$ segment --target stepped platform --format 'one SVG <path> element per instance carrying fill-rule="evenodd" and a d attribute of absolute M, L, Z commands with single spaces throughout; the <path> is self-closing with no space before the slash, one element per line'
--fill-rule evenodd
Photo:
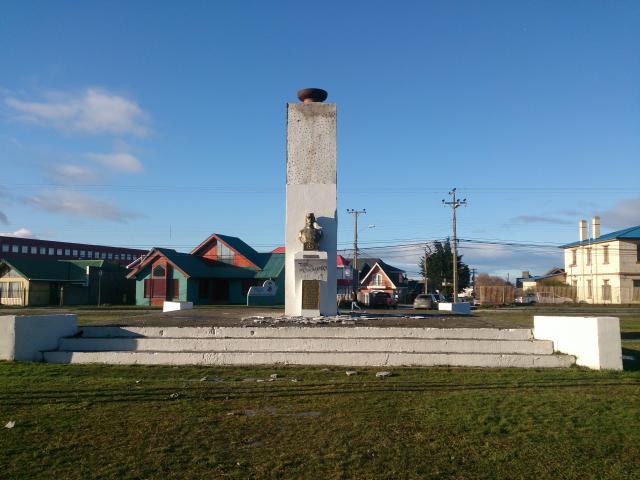
<path fill-rule="evenodd" d="M 555 354 L 552 341 L 534 339 L 531 329 L 521 328 L 471 327 L 464 328 L 452 326 L 448 328 L 427 327 L 348 325 L 344 326 L 335 321 L 328 326 L 274 323 L 227 326 L 174 326 L 170 321 L 168 326 L 83 326 L 76 336 L 61 339 L 57 350 L 44 352 L 44 361 L 52 363 L 90 363 L 162 365 L 267 365 L 274 364 L 351 366 L 355 367 L 374 366 L 386 367 L 399 366 L 519 367 L 524 368 L 560 368 L 572 366 L 576 361 L 573 356 Z"/>

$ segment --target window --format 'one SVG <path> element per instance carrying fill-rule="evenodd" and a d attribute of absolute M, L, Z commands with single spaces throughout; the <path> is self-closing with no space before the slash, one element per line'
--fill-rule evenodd
<path fill-rule="evenodd" d="M 54 255 L 54 248 L 48 248 L 48 255 Z"/>
<path fill-rule="evenodd" d="M 147 298 L 153 297 L 154 298 L 162 298 L 166 297 L 166 282 L 162 279 L 144 279 L 144 297 Z"/>
<path fill-rule="evenodd" d="M 119 254 L 114 254 L 114 260 L 119 260 Z"/>
<path fill-rule="evenodd" d="M 38 251 L 37 247 L 33 246 L 30 249 L 30 253 L 35 255 L 36 253 L 37 255 Z"/>
<path fill-rule="evenodd" d="M 234 252 L 225 245 L 218 241 L 217 250 L 217 256 L 218 256 L 217 260 L 224 263 L 233 264 L 234 262 Z"/>
<path fill-rule="evenodd" d="M 586 280 L 586 284 L 587 288 L 586 297 L 590 299 L 591 297 L 592 299 L 592 280 Z"/>
<path fill-rule="evenodd" d="M 587 248 L 586 251 L 586 265 L 591 265 L 591 248 Z"/>
<path fill-rule="evenodd" d="M 26 254 L 29 252 L 29 247 L 25 245 L 24 244 L 21 248 L 21 253 Z"/>
<path fill-rule="evenodd" d="M 78 250 L 73 250 L 72 252 L 72 256 L 75 257 L 79 256 L 78 255 Z"/>
<path fill-rule="evenodd" d="M 93 254 L 93 252 L 92 251 L 88 251 L 87 253 L 87 257 L 90 258 L 92 258 Z"/>
<path fill-rule="evenodd" d="M 165 276 L 166 272 L 163 266 L 161 265 L 157 265 L 153 270 L 153 277 L 158 277 L 162 278 Z"/>
<path fill-rule="evenodd" d="M 101 254 L 101 258 L 104 259 L 108 258 L 107 257 L 107 256 L 106 252 L 102 252 Z"/>
<path fill-rule="evenodd" d="M 383 278 L 382 274 L 378 273 L 374 275 L 373 281 L 373 285 L 376 286 L 383 286 L 384 284 Z"/>
<path fill-rule="evenodd" d="M 86 252 L 84 250 L 80 250 L 80 257 L 83 258 L 86 256 Z"/>
<path fill-rule="evenodd" d="M 21 282 L 6 282 L 0 283 L 0 297 L 5 298 L 22 298 L 22 286 Z"/>
<path fill-rule="evenodd" d="M 19 246 L 17 245 L 12 245 L 11 248 L 12 253 L 18 253 L 19 251 Z"/>
<path fill-rule="evenodd" d="M 577 265 L 577 250 L 573 249 L 575 250 L 572 250 L 572 264 L 570 265 L 574 266 Z"/>
<path fill-rule="evenodd" d="M 612 300 L 611 299 L 611 285 L 609 284 L 609 280 L 603 280 L 602 290 L 602 294 L 603 300 L 608 301 Z"/>
<path fill-rule="evenodd" d="M 112 253 L 108 253 L 107 256 L 107 258 L 111 260 L 112 258 L 113 260 L 113 255 Z"/>
<path fill-rule="evenodd" d="M 11 246 L 7 244 L 3 244 L 2 247 L 2 252 L 9 252 L 9 247 Z"/>
<path fill-rule="evenodd" d="M 41 247 L 39 248 L 39 252 L 41 255 L 45 255 L 46 253 L 46 247 Z"/>
<path fill-rule="evenodd" d="M 640 262 L 640 242 L 638 245 L 637 243 L 636 260 L 638 262 Z"/>
<path fill-rule="evenodd" d="M 56 251 L 56 255 L 61 256 L 62 256 L 62 249 L 58 248 Z"/>
<path fill-rule="evenodd" d="M 64 254 L 66 256 L 70 256 L 71 254 L 71 250 L 69 249 L 65 249 Z"/>
<path fill-rule="evenodd" d="M 609 262 L 609 246 L 603 246 L 603 264 L 608 264 Z"/>

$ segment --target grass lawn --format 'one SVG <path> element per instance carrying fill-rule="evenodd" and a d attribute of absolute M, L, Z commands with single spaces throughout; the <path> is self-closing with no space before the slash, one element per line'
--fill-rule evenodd
<path fill-rule="evenodd" d="M 358 376 L 346 377 L 344 369 L 298 368 L 230 368 L 20 364 L 0 363 L 0 479 L 14 479 L 261 478 L 325 479 L 342 478 L 423 478 L 640 479 L 640 371 L 596 372 L 574 368 L 565 370 L 395 369 L 392 378 L 376 379 L 374 370 L 360 369 Z M 9 419 L 17 422 L 13 429 L 1 428 Z M 276 372 L 283 378 L 260 382 Z"/>

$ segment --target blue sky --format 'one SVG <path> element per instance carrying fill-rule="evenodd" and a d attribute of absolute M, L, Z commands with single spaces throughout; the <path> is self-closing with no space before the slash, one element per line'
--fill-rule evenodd
<path fill-rule="evenodd" d="M 301 87 L 324 87 L 338 107 L 339 246 L 350 246 L 353 226 L 345 208 L 367 208 L 360 237 L 365 252 L 385 255 L 387 261 L 416 271 L 416 248 L 370 249 L 382 245 L 411 243 L 445 237 L 450 233 L 450 211 L 439 202 L 454 185 L 470 205 L 459 210 L 459 236 L 466 239 L 494 239 L 555 245 L 577 239 L 577 220 L 601 214 L 604 232 L 640 223 L 640 3 L 632 1 L 323 2 L 314 9 L 299 2 L 146 2 L 4 1 L 0 14 L 0 232 L 23 232 L 49 239 L 148 247 L 156 245 L 188 250 L 213 231 L 241 237 L 261 251 L 284 243 L 285 106 Z M 513 275 L 521 269 L 539 273 L 562 262 L 555 249 L 462 243 L 465 260 L 481 271 Z"/>

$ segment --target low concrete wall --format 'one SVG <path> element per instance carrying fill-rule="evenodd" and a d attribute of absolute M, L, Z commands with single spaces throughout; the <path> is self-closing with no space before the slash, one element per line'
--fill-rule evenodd
<path fill-rule="evenodd" d="M 193 302 L 183 302 L 165 301 L 163 304 L 163 312 L 177 311 L 182 310 L 186 310 L 193 309 Z"/>
<path fill-rule="evenodd" d="M 438 309 L 442 311 L 450 311 L 454 313 L 463 314 L 470 314 L 470 303 L 466 302 L 452 303 L 442 302 L 438 304 Z"/>
<path fill-rule="evenodd" d="M 601 369 L 622 370 L 622 356 L 619 319 L 615 317 L 572 317 L 550 316 L 534 316 L 534 327 L 533 334 L 536 339 L 552 340 L 556 351 L 576 356 L 576 364 L 594 369 Z"/>
<path fill-rule="evenodd" d="M 77 331 L 77 316 L 73 314 L 63 314 L 61 315 L 14 316 L 0 316 L 0 360 L 29 361 L 42 361 L 42 351 L 57 349 L 60 337 L 75 335 Z"/>

